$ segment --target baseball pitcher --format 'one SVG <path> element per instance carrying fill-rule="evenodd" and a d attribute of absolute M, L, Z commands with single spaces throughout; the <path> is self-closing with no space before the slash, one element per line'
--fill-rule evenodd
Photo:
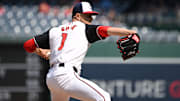
<path fill-rule="evenodd" d="M 80 100 L 85 101 L 111 101 L 111 98 L 108 92 L 105 91 L 91 81 L 84 78 L 80 77 L 81 69 L 81 65 L 90 45 L 98 40 L 102 40 L 112 35 L 125 36 L 124 38 L 119 39 L 117 43 L 123 58 L 126 59 L 135 56 L 138 51 L 138 44 L 140 40 L 139 36 L 136 33 L 136 31 L 120 28 L 108 26 L 96 25 L 91 25 L 92 20 L 93 20 L 92 16 L 100 14 L 94 10 L 93 12 L 92 3 L 83 1 L 76 4 L 73 9 L 72 16 L 72 22 L 56 27 L 51 28 L 43 34 L 35 36 L 31 39 L 27 40 L 24 44 L 24 48 L 27 52 L 31 53 L 35 53 L 40 56 L 46 59 L 49 59 L 50 63 L 50 68 L 46 79 L 47 85 L 51 93 L 52 101 L 69 101 L 70 97 Z"/>

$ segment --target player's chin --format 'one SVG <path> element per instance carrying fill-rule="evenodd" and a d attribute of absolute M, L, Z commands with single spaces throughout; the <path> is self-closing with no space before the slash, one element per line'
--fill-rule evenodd
<path fill-rule="evenodd" d="M 89 18 L 86 18 L 84 19 L 87 24 L 91 24 L 93 20 L 90 16 Z"/>
<path fill-rule="evenodd" d="M 91 23 L 92 23 L 93 19 L 94 18 L 89 18 L 87 21 Z"/>
<path fill-rule="evenodd" d="M 85 24 L 91 25 L 89 24 L 92 24 L 92 20 L 87 20 L 86 19 Z"/>
<path fill-rule="evenodd" d="M 89 25 L 93 23 L 90 22 L 85 23 Z"/>

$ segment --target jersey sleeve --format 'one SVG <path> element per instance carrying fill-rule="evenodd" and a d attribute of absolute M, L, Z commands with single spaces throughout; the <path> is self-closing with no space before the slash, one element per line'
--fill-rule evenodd
<path fill-rule="evenodd" d="M 37 47 L 40 48 L 46 49 L 50 49 L 49 40 L 49 30 L 40 35 L 35 36 L 34 39 Z"/>
<path fill-rule="evenodd" d="M 99 40 L 102 40 L 106 38 L 107 37 L 108 37 L 107 33 L 107 29 L 108 27 L 107 26 L 93 25 L 86 25 L 86 35 L 89 42 L 89 43 L 93 43 Z"/>

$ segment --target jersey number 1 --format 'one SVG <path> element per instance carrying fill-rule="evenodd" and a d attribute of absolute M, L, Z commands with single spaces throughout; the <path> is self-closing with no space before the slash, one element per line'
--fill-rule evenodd
<path fill-rule="evenodd" d="M 67 37 L 67 33 L 62 33 L 62 39 L 60 47 L 58 49 L 59 51 L 62 50 L 62 49 L 64 46 L 65 41 Z"/>

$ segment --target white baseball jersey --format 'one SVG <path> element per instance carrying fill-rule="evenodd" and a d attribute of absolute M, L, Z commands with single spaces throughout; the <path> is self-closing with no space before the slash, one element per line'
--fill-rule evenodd
<path fill-rule="evenodd" d="M 70 97 L 71 97 L 84 101 L 110 101 L 110 96 L 109 94 L 94 83 L 90 81 L 79 76 L 81 68 L 81 64 L 87 52 L 89 45 L 89 44 L 94 42 L 106 38 L 101 36 L 98 32 L 98 25 L 87 25 L 81 22 L 78 21 L 66 24 L 65 24 L 58 27 L 51 28 L 51 29 L 41 35 L 35 36 L 34 39 L 38 47 L 45 49 L 51 49 L 50 64 L 53 65 L 49 70 L 46 80 L 49 89 L 50 89 L 51 93 L 51 97 L 52 101 L 69 101 Z M 61 64 L 62 63 L 65 65 L 61 66 L 57 64 Z"/>
<path fill-rule="evenodd" d="M 98 40 L 104 39 L 105 38 L 100 36 L 102 35 L 99 35 L 97 30 L 98 26 L 99 25 L 87 25 L 81 22 L 77 21 L 75 22 L 74 22 L 62 25 L 58 27 L 54 27 L 49 30 L 43 34 L 35 37 L 34 40 L 35 38 L 36 45 L 38 45 L 38 47 L 43 48 L 51 49 L 50 62 L 50 64 L 61 63 L 69 63 L 73 64 L 79 71 L 81 69 L 81 65 L 86 54 L 89 46 L 89 43 L 92 43 Z"/>

